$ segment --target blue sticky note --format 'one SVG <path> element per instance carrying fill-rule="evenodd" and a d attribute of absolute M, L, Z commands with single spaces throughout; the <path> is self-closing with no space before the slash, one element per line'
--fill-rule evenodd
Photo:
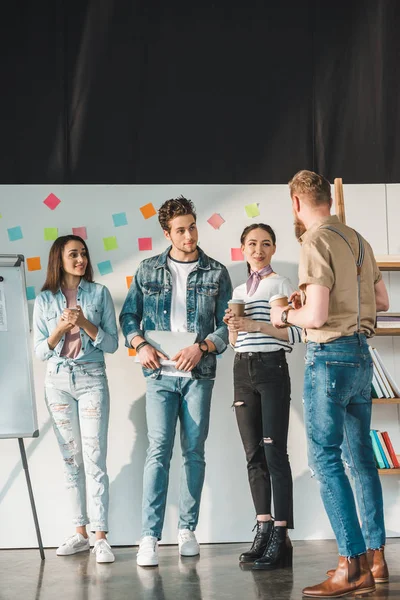
<path fill-rule="evenodd" d="M 11 228 L 7 229 L 10 242 L 11 241 L 16 241 L 23 238 L 22 230 L 20 226 L 18 226 Z"/>
<path fill-rule="evenodd" d="M 115 228 L 116 227 L 123 226 L 128 224 L 125 211 L 121 213 L 113 214 L 112 216 L 113 218 Z"/>
<path fill-rule="evenodd" d="M 33 286 L 30 286 L 26 287 L 26 296 L 28 301 L 30 300 L 34 300 L 36 297 L 35 291 L 35 287 Z"/>
<path fill-rule="evenodd" d="M 99 271 L 101 275 L 105 275 L 109 274 L 113 272 L 113 268 L 111 262 L 112 261 L 106 260 L 108 261 L 104 261 L 97 264 Z"/>

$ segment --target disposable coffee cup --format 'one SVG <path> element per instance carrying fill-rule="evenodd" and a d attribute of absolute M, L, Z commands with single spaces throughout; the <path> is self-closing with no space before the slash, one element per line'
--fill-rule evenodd
<path fill-rule="evenodd" d="M 271 306 L 281 306 L 283 307 L 288 305 L 288 297 L 285 295 L 280 294 L 276 294 L 271 297 L 269 302 Z"/>
<path fill-rule="evenodd" d="M 237 299 L 231 299 L 228 303 L 228 307 L 231 309 L 235 316 L 240 317 L 244 317 L 245 313 L 245 303 L 243 300 Z"/>

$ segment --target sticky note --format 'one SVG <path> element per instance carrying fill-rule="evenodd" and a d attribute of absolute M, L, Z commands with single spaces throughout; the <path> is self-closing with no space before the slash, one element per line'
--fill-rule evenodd
<path fill-rule="evenodd" d="M 260 213 L 259 208 L 257 203 L 252 203 L 245 206 L 245 210 L 248 217 L 253 218 L 260 215 Z"/>
<path fill-rule="evenodd" d="M 220 214 L 216 213 L 215 213 L 206 221 L 215 229 L 219 229 L 221 226 L 225 221 L 221 216 Z"/>
<path fill-rule="evenodd" d="M 234 261 L 243 261 L 244 259 L 244 257 L 242 252 L 240 248 L 231 248 L 231 260 Z"/>
<path fill-rule="evenodd" d="M 26 259 L 28 271 L 32 271 L 41 270 L 41 264 L 40 257 L 31 257 Z"/>
<path fill-rule="evenodd" d="M 103 238 L 104 249 L 107 251 L 113 250 L 118 248 L 117 240 L 115 236 L 109 236 L 111 237 Z"/>
<path fill-rule="evenodd" d="M 84 240 L 88 239 L 87 238 L 87 232 L 86 227 L 82 227 L 84 226 L 80 227 L 72 228 L 73 235 L 79 236 L 80 237 Z"/>
<path fill-rule="evenodd" d="M 8 234 L 10 242 L 11 241 L 16 241 L 23 238 L 22 230 L 20 226 L 18 226 L 11 228 L 7 229 Z"/>
<path fill-rule="evenodd" d="M 116 227 L 118 227 L 123 226 L 128 224 L 125 211 L 121 213 L 113 214 L 112 216 L 115 228 Z"/>
<path fill-rule="evenodd" d="M 44 239 L 45 241 L 49 241 L 56 240 L 58 237 L 58 229 L 56 228 L 45 228 L 44 231 Z"/>
<path fill-rule="evenodd" d="M 145 251 L 152 250 L 152 238 L 138 238 L 138 243 L 139 251 Z"/>
<path fill-rule="evenodd" d="M 131 356 L 136 356 L 137 353 L 135 349 L 131 348 L 128 348 L 128 355 Z"/>
<path fill-rule="evenodd" d="M 42 202 L 50 209 L 53 210 L 59 205 L 61 201 L 52 193 Z"/>
<path fill-rule="evenodd" d="M 2 218 L 2 214 L 0 214 L 0 220 Z"/>
<path fill-rule="evenodd" d="M 149 203 L 145 205 L 141 207 L 140 206 L 140 211 L 141 211 L 144 218 L 147 219 L 157 214 L 155 209 L 152 203 Z"/>
<path fill-rule="evenodd" d="M 133 276 L 126 276 L 126 284 L 128 289 L 129 289 L 133 279 Z"/>
<path fill-rule="evenodd" d="M 35 287 L 33 286 L 30 286 L 26 287 L 26 296 L 28 301 L 30 300 L 34 300 L 36 297 L 35 291 Z"/>
<path fill-rule="evenodd" d="M 102 276 L 109 274 L 113 272 L 111 261 L 107 260 L 99 263 L 97 263 L 97 266 L 101 275 L 104 275 Z"/>

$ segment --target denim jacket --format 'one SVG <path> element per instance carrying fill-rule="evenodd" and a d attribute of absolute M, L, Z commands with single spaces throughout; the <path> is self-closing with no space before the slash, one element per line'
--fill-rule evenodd
<path fill-rule="evenodd" d="M 73 362 L 104 362 L 104 352 L 113 353 L 118 349 L 118 335 L 114 305 L 109 290 L 101 284 L 91 283 L 81 279 L 78 289 L 77 302 L 81 307 L 86 318 L 99 329 L 94 341 L 81 328 L 81 350 Z M 33 319 L 34 343 L 35 353 L 40 360 L 60 361 L 64 358 L 60 356 L 66 336 L 62 337 L 56 347 L 52 350 L 48 346 L 47 340 L 49 336 L 55 329 L 63 311 L 67 306 L 66 299 L 60 288 L 55 294 L 48 290 L 41 292 L 35 300 Z"/>
<path fill-rule="evenodd" d="M 192 372 L 193 377 L 199 379 L 215 378 L 216 369 L 216 355 L 225 351 L 228 341 L 228 331 L 223 319 L 232 291 L 231 281 L 226 267 L 208 256 L 199 248 L 198 266 L 188 275 L 186 296 L 187 312 L 187 331 L 197 333 L 197 341 L 208 339 L 214 343 L 217 351 L 204 356 Z M 120 315 L 120 322 L 127 346 L 130 347 L 130 341 L 137 335 L 144 336 L 144 331 L 157 330 L 171 330 L 172 277 L 167 265 L 167 258 L 171 248 L 169 247 L 164 253 L 142 261 L 134 277 Z M 143 369 L 145 376 L 158 377 L 159 369 L 153 370 Z"/>

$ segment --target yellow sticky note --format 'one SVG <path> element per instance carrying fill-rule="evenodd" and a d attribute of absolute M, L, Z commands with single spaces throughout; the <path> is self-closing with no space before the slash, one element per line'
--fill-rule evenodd
<path fill-rule="evenodd" d="M 252 203 L 245 206 L 245 210 L 248 217 L 253 218 L 260 215 L 260 213 L 259 208 L 257 203 Z"/>
<path fill-rule="evenodd" d="M 104 249 L 107 251 L 112 250 L 119 248 L 118 247 L 117 240 L 115 236 L 109 236 L 111 237 L 103 238 Z"/>

